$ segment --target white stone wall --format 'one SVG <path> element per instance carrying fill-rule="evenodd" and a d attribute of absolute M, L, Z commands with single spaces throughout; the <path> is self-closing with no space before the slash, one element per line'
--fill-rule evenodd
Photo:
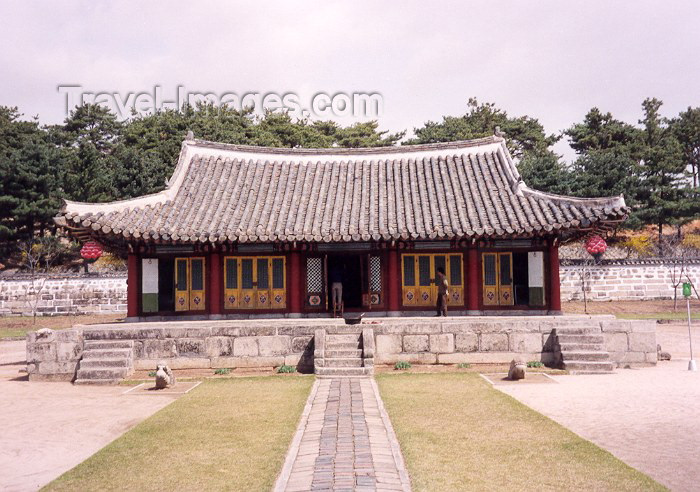
<path fill-rule="evenodd" d="M 32 308 L 36 298 L 37 315 L 44 316 L 60 315 L 69 313 L 92 314 L 126 313 L 127 288 L 126 283 L 126 275 L 121 275 L 94 277 L 78 275 L 72 276 L 54 276 L 34 280 L 34 291 L 33 292 L 32 281 L 20 276 L 0 279 L 0 316 L 17 315 L 32 315 Z"/>
<path fill-rule="evenodd" d="M 597 265 L 586 267 L 589 273 L 586 281 L 587 285 L 587 296 L 589 300 L 596 301 L 627 300 L 648 300 L 671 299 L 675 296 L 672 281 L 674 267 L 673 263 L 650 262 L 645 264 L 638 262 L 618 262 L 614 264 Z M 583 267 L 579 265 L 562 265 L 560 269 L 561 287 L 561 301 L 583 300 L 581 273 Z M 700 261 L 686 265 L 686 271 L 694 285 L 700 286 Z M 680 265 L 675 264 L 677 278 L 680 271 Z M 682 287 L 678 287 L 678 297 L 682 297 Z"/>

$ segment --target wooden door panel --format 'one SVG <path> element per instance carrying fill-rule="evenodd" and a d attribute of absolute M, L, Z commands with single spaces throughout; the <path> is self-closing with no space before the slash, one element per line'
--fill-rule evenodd
<path fill-rule="evenodd" d="M 227 257 L 225 260 L 225 273 L 224 306 L 225 309 L 234 309 L 238 308 L 240 295 L 239 290 L 240 281 L 239 278 L 239 259 Z"/>
<path fill-rule="evenodd" d="M 206 303 L 205 292 L 205 262 L 204 258 L 192 258 L 189 260 L 190 282 L 189 306 L 191 311 L 198 311 L 205 310 Z"/>
<path fill-rule="evenodd" d="M 255 276 L 255 267 L 253 258 L 241 258 L 241 288 L 239 306 L 245 309 L 254 309 L 256 305 Z"/>
<path fill-rule="evenodd" d="M 175 311 L 188 311 L 190 299 L 189 296 L 189 275 L 188 260 L 185 258 L 177 258 L 175 264 L 176 269 L 175 284 Z"/>

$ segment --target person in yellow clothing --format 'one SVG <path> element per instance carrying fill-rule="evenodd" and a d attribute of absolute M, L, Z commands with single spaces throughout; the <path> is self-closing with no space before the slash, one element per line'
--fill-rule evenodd
<path fill-rule="evenodd" d="M 437 288 L 437 316 L 447 316 L 447 306 L 448 284 L 445 274 L 444 268 L 440 267 L 437 270 L 437 275 L 435 281 Z"/>

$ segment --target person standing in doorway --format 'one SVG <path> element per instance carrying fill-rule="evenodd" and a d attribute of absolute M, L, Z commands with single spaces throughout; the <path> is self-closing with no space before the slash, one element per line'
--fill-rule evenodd
<path fill-rule="evenodd" d="M 342 313 L 343 275 L 343 266 L 337 262 L 333 262 L 329 270 L 329 280 L 331 284 L 331 297 L 334 317 L 338 313 Z"/>
<path fill-rule="evenodd" d="M 437 270 L 437 275 L 435 281 L 437 288 L 437 316 L 447 316 L 447 306 L 448 284 L 445 274 L 444 268 L 440 267 Z"/>

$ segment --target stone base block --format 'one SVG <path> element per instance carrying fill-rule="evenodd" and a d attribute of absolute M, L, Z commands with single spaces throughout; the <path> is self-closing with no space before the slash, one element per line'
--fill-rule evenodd
<path fill-rule="evenodd" d="M 394 364 L 399 361 L 406 361 L 415 364 L 433 364 L 437 363 L 437 354 L 431 353 L 416 353 L 412 354 L 404 353 L 397 353 L 395 354 L 375 354 L 374 362 L 377 364 Z"/>
<path fill-rule="evenodd" d="M 227 357 L 211 358 L 211 367 L 215 369 L 218 368 L 252 368 L 273 367 L 282 366 L 285 362 L 285 356 L 277 356 L 267 357 L 259 356 L 257 357 Z"/>
<path fill-rule="evenodd" d="M 134 368 L 137 370 L 155 370 L 158 363 L 164 361 L 172 370 L 181 369 L 207 369 L 211 368 L 211 360 L 207 358 L 191 358 L 180 357 L 165 360 L 161 359 L 138 359 L 134 361 Z"/>
<path fill-rule="evenodd" d="M 525 361 L 536 360 L 548 364 L 552 360 L 544 360 L 552 358 L 548 354 L 536 352 L 532 353 L 498 352 L 471 352 L 467 353 L 438 354 L 437 361 L 440 364 L 455 364 L 462 363 L 485 364 L 509 364 L 514 358 L 518 357 Z"/>
<path fill-rule="evenodd" d="M 29 381 L 46 382 L 72 382 L 76 376 L 73 374 L 63 374 L 59 373 L 57 374 L 45 374 L 33 373 L 29 375 Z"/>

